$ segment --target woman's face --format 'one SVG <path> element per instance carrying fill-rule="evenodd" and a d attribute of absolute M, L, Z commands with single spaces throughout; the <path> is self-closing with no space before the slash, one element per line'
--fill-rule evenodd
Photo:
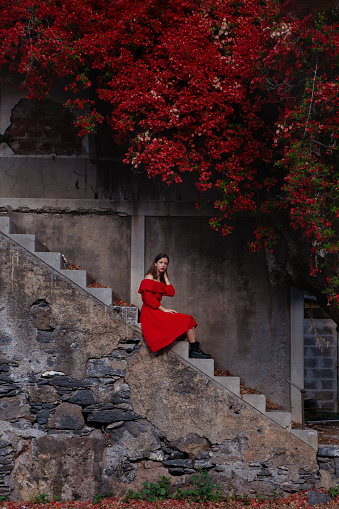
<path fill-rule="evenodd" d="M 168 264 L 169 263 L 168 259 L 164 257 L 164 258 L 159 259 L 158 262 L 155 263 L 155 266 L 158 272 L 158 274 L 162 274 L 163 273 L 167 270 Z"/>

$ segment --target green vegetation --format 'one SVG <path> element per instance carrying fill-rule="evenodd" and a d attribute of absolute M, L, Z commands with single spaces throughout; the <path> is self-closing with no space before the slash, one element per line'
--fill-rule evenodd
<path fill-rule="evenodd" d="M 31 501 L 32 503 L 41 504 L 46 504 L 50 502 L 49 496 L 45 493 L 38 493 Z"/>
<path fill-rule="evenodd" d="M 176 498 L 183 500 L 191 500 L 195 502 L 199 502 L 216 501 L 220 500 L 222 496 L 219 485 L 214 486 L 207 471 L 200 470 L 199 474 L 193 475 L 191 480 L 194 488 L 188 489 L 178 489 L 175 499 Z"/>
<path fill-rule="evenodd" d="M 93 497 L 92 501 L 92 505 L 98 504 L 100 502 L 104 499 L 107 498 L 111 498 L 115 495 L 114 494 L 112 490 L 109 491 L 105 493 L 96 493 Z"/>
<path fill-rule="evenodd" d="M 163 476 L 155 483 L 144 482 L 142 490 L 139 492 L 132 490 L 128 491 L 125 497 L 125 501 L 134 500 L 146 500 L 150 502 L 154 502 L 158 500 L 163 500 L 170 497 L 169 489 L 170 485 L 170 479 Z"/>

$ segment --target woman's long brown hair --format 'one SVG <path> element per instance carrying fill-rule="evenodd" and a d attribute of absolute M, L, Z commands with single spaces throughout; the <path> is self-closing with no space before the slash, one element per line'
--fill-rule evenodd
<path fill-rule="evenodd" d="M 154 280 L 155 279 L 156 280 L 158 276 L 156 267 L 155 266 L 156 263 L 162 258 L 167 258 L 168 262 L 169 260 L 169 258 L 167 254 L 163 253 L 159 253 L 155 258 L 150 268 L 147 272 L 146 275 L 149 274 L 151 274 Z M 160 280 L 161 282 L 165 282 L 164 277 L 164 273 L 163 273 L 161 274 L 160 275 Z M 167 277 L 168 275 L 167 271 L 166 269 Z"/>

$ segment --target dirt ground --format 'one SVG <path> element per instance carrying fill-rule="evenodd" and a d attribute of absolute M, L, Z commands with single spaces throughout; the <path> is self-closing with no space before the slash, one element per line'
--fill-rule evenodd
<path fill-rule="evenodd" d="M 333 444 L 331 445 L 339 444 L 339 422 L 332 422 L 328 421 L 325 423 L 318 424 L 306 423 L 307 427 L 318 431 L 318 438 L 319 444 Z"/>

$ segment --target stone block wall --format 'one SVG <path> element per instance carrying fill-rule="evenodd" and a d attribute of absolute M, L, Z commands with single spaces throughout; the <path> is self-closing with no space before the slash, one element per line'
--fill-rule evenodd
<path fill-rule="evenodd" d="M 329 318 L 324 316 L 320 318 L 313 317 L 312 322 L 309 317 L 305 318 L 304 341 L 304 364 L 305 380 L 306 400 L 313 400 L 310 403 L 311 408 L 330 410 L 336 412 L 338 409 L 338 354 L 337 350 L 338 340 L 338 336 L 335 323 Z"/>
<path fill-rule="evenodd" d="M 162 475 L 169 476 L 177 486 L 188 483 L 191 475 L 200 467 L 208 469 L 214 482 L 220 483 L 223 490 L 235 489 L 241 492 L 270 491 L 275 488 L 289 492 L 321 486 L 316 457 L 316 451 L 231 393 L 167 350 L 153 355 L 143 341 L 139 328 L 122 321 L 115 313 L 6 237 L 0 234 L 0 434 L 0 495 L 23 500 L 42 492 L 68 499 L 89 499 L 95 494 L 113 490 L 117 494 L 141 487 L 144 480 L 155 481 Z"/>
<path fill-rule="evenodd" d="M 320 469 L 320 474 L 322 486 L 327 489 L 333 486 L 337 486 L 339 478 L 339 449 L 338 445 L 320 445 L 318 452 L 318 462 Z"/>

